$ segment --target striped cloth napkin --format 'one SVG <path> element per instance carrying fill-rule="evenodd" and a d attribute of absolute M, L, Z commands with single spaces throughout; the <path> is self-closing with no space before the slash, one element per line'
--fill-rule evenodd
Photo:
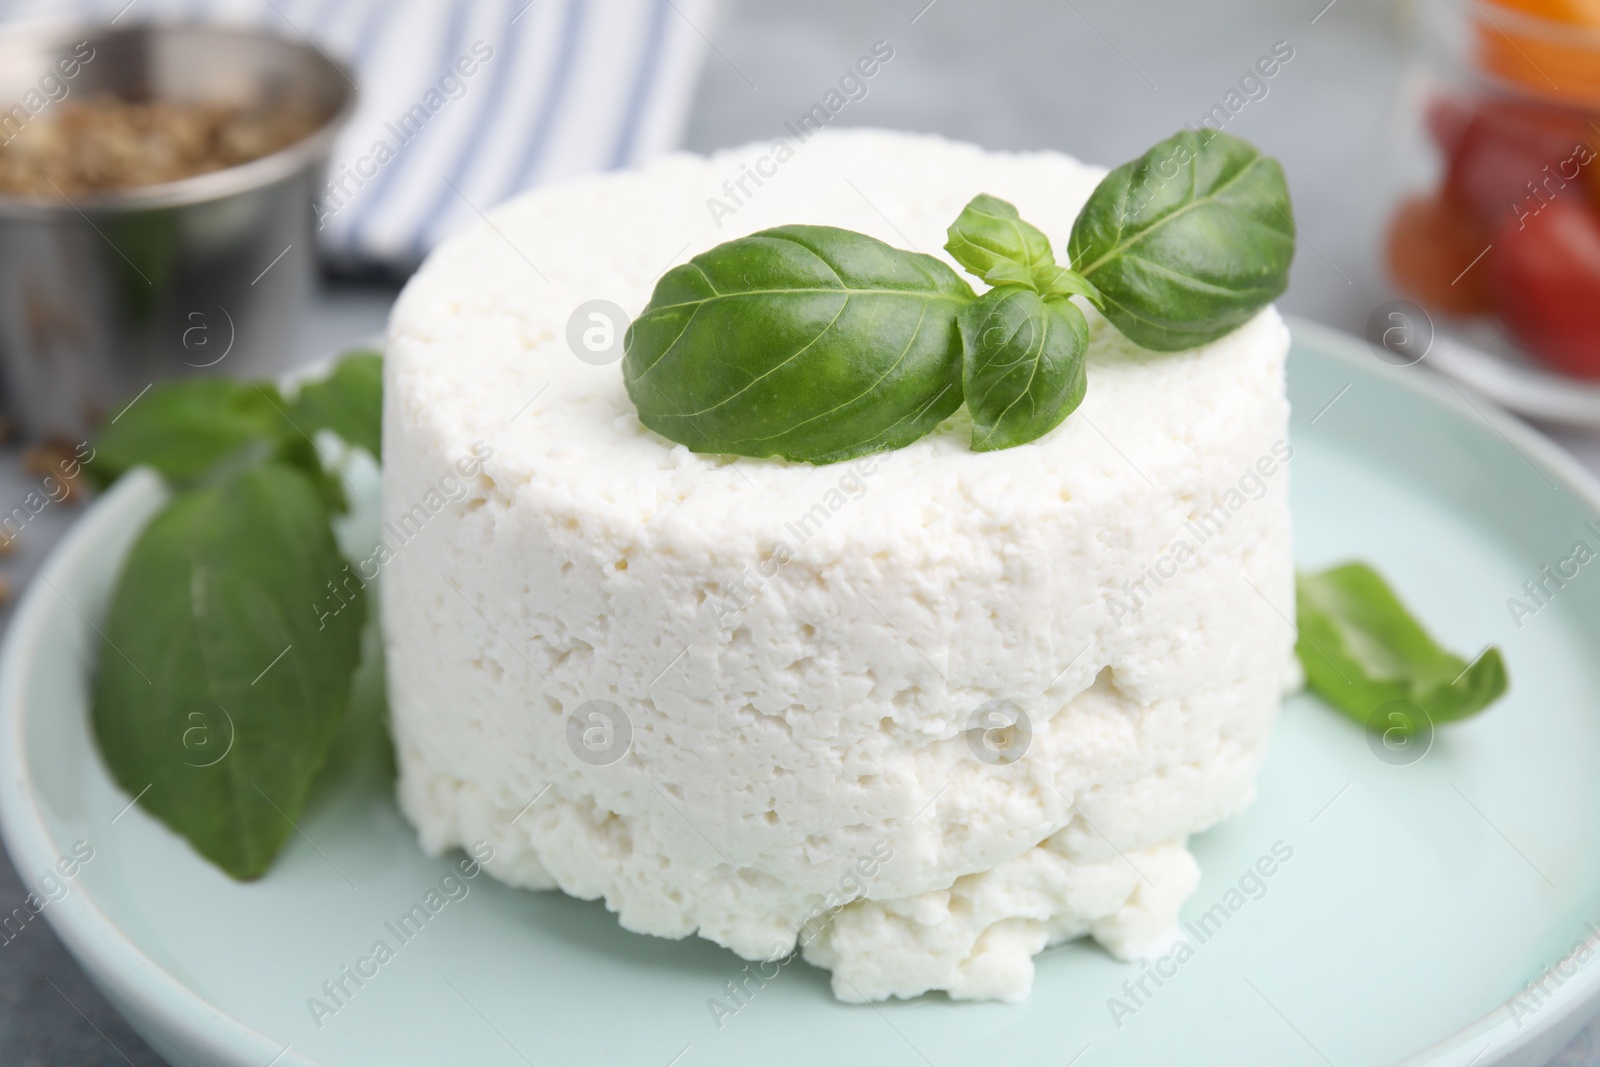
<path fill-rule="evenodd" d="M 196 19 L 253 26 L 306 40 L 352 67 L 361 89 L 359 107 L 338 141 L 318 209 L 324 255 L 336 268 L 409 270 L 437 241 L 493 205 L 533 185 L 588 172 L 629 166 L 678 145 L 716 12 L 714 0 L 134 0 L 0 0 L 0 17 L 79 17 L 128 23 Z"/>

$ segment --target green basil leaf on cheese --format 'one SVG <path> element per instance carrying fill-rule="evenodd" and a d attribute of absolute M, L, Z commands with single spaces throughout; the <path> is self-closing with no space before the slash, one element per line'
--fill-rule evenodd
<path fill-rule="evenodd" d="M 966 205 L 956 220 L 948 227 L 946 249 L 961 266 L 991 284 L 1031 284 L 1031 273 L 1038 265 L 1053 265 L 1055 261 L 1049 240 L 1042 231 L 1021 219 L 1015 205 L 988 194 L 979 194 Z"/>
<path fill-rule="evenodd" d="M 1017 285 L 1028 287 L 1043 295 L 1083 295 L 1098 306 L 1100 302 L 1099 292 L 1087 280 L 1056 263 L 1051 245 L 1044 233 L 1021 218 L 1013 204 L 988 194 L 979 194 L 970 201 L 947 231 L 946 250 L 966 269 L 992 286 Z"/>
<path fill-rule="evenodd" d="M 1093 192 L 1074 224 L 1069 246 L 1071 267 L 1095 285 L 1104 298 L 1103 313 L 1122 333 L 1145 348 L 1170 352 L 1206 344 L 1236 329 L 1285 290 L 1297 239 L 1287 185 L 1281 166 L 1244 140 L 1218 131 L 1184 130 L 1110 173 Z"/>
<path fill-rule="evenodd" d="M 123 566 L 104 627 L 91 715 L 98 747 L 119 785 L 208 859 L 237 879 L 262 875 L 288 838 L 348 705 L 366 611 L 364 593 L 338 552 L 323 499 L 303 472 L 276 462 L 266 462 L 240 469 L 206 487 L 181 493 L 144 529 Z"/>
<path fill-rule="evenodd" d="M 961 356 L 955 314 L 974 298 L 971 289 L 949 266 L 930 256 L 903 251 L 861 234 L 829 227 L 796 225 L 771 229 L 716 246 L 665 274 L 625 337 L 624 382 L 644 426 L 695 451 L 826 463 L 908 444 L 929 432 L 961 405 Z"/>
<path fill-rule="evenodd" d="M 320 429 L 330 430 L 348 443 L 365 449 L 376 459 L 381 452 L 382 362 L 378 352 L 359 351 L 344 355 L 327 377 L 302 384 L 287 413 L 298 428 L 308 434 Z"/>
<path fill-rule="evenodd" d="M 1410 613 L 1379 574 L 1366 564 L 1348 563 L 1317 574 L 1300 574 L 1296 579 L 1298 641 L 1296 651 L 1310 687 L 1333 706 L 1361 724 L 1384 731 L 1398 722 L 1405 733 L 1416 727 L 1411 716 L 1374 721 L 1379 708 L 1392 701 L 1405 701 L 1421 709 L 1433 723 L 1453 722 L 1477 714 L 1500 697 L 1508 687 L 1507 671 L 1498 648 L 1490 647 L 1472 663 L 1440 647 Z"/>
<path fill-rule="evenodd" d="M 1086 388 L 1085 357 L 1088 339 L 1088 327 L 1081 310 L 1065 299 L 1047 301 L 1029 288 L 1007 286 L 990 290 L 964 309 L 958 318 L 963 342 L 963 393 L 975 426 L 970 445 L 975 452 L 1009 448 L 1034 440 L 1059 425 L 1082 401 Z"/>
<path fill-rule="evenodd" d="M 285 403 L 273 385 L 238 382 L 220 378 L 198 378 L 158 385 L 132 402 L 100 430 L 94 441 L 95 459 L 86 468 L 98 485 L 108 485 L 134 466 L 150 466 L 177 486 L 193 483 L 225 459 L 250 446 L 275 443 L 294 433 L 284 416 Z"/>

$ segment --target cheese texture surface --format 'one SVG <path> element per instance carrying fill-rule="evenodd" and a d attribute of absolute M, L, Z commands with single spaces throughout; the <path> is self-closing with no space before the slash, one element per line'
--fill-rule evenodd
<path fill-rule="evenodd" d="M 979 191 L 1008 199 L 1064 253 L 1074 216 L 1104 172 L 1055 153 L 1001 154 L 922 135 L 827 131 L 782 153 L 762 144 L 705 158 L 687 155 L 522 196 L 439 248 L 407 287 L 391 317 L 385 366 L 383 618 L 401 805 L 430 851 L 489 841 L 492 875 L 516 885 L 602 899 L 628 930 L 674 938 L 697 933 L 754 960 L 803 951 L 847 1001 L 945 991 L 958 998 L 1021 999 L 1033 983 L 1033 956 L 1050 944 L 1088 934 L 1125 959 L 1164 947 L 1199 873 L 1186 839 L 1249 803 L 1284 688 L 1295 678 L 1285 362 L 1288 332 L 1272 308 L 1217 343 L 1179 354 L 1141 351 L 1092 311 L 1087 395 L 1080 410 L 1036 443 L 974 454 L 964 412 L 908 448 L 827 467 L 695 454 L 642 428 L 623 387 L 620 363 L 595 360 L 609 339 L 589 302 L 608 301 L 637 315 L 664 270 L 715 244 L 774 224 L 827 223 L 943 257 L 944 229 Z M 576 327 L 597 330 L 580 359 L 568 339 Z"/>

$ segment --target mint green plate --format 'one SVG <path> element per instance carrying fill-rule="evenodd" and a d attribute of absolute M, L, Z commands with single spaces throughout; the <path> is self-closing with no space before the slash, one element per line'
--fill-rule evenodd
<path fill-rule="evenodd" d="M 178 1065 L 360 1064 L 931 1065 L 1234 1063 L 1309 1064 L 1542 1064 L 1599 1005 L 1600 969 L 1583 943 L 1600 908 L 1600 565 L 1583 566 L 1537 613 L 1514 622 L 1506 601 L 1582 541 L 1599 546 L 1600 487 L 1545 439 L 1416 368 L 1393 370 L 1343 334 L 1295 324 L 1292 492 L 1299 560 L 1311 567 L 1354 556 L 1374 561 L 1447 644 L 1471 654 L 1492 640 L 1506 652 L 1512 692 L 1481 719 L 1441 730 L 1422 759 L 1373 747 L 1366 733 L 1304 696 L 1288 702 L 1252 809 L 1193 842 L 1205 876 L 1184 915 L 1211 933 L 1163 978 L 1079 942 L 1044 954 L 1032 998 L 1020 1006 L 953 1003 L 941 997 L 869 1007 L 836 1004 L 822 973 L 792 962 L 718 1025 L 708 1007 L 743 963 L 705 940 L 665 941 L 624 932 L 600 904 L 506 889 L 482 875 L 404 945 L 387 927 L 438 884 L 450 861 L 424 857 L 393 803 L 374 671 L 330 773 L 279 864 L 258 884 L 233 884 L 137 808 L 109 780 L 87 732 L 86 699 L 102 616 L 121 556 L 162 497 L 153 480 L 132 478 L 95 504 L 54 556 L 19 608 L 0 667 L 0 810 L 6 842 L 24 878 L 33 882 L 82 840 L 94 853 L 43 911 L 100 987 L 156 1049 Z M 315 1020 L 307 1002 L 382 939 L 399 948 L 331 1014 Z M 1293 856 L 1260 882 L 1249 873 L 1275 845 Z M 1531 993 L 1523 988 L 1580 945 L 1582 960 L 1558 967 Z M 352 474 L 370 490 L 361 510 L 369 522 L 376 481 L 371 467 Z"/>

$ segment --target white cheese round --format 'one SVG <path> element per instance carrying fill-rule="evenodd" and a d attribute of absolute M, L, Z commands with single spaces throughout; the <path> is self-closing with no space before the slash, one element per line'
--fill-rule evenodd
<path fill-rule="evenodd" d="M 946 990 L 955 997 L 1021 998 L 1031 986 L 1033 955 L 1054 941 L 1090 934 L 1124 957 L 1163 943 L 1199 874 L 1184 841 L 1249 803 L 1283 688 L 1294 672 L 1284 325 L 1271 308 L 1220 342 L 1176 355 L 1140 351 L 1092 312 L 1087 400 L 1059 429 L 1024 447 L 974 454 L 964 414 L 905 449 L 829 467 L 693 454 L 639 425 L 616 363 L 593 365 L 568 348 L 569 319 L 587 301 L 608 300 L 637 315 L 665 269 L 729 238 L 785 222 L 832 224 L 941 256 L 945 228 L 979 191 L 1009 199 L 1064 252 L 1074 216 L 1103 173 L 1057 153 L 1003 154 L 909 133 L 827 132 L 798 145 L 755 145 L 705 158 L 686 155 L 525 195 L 438 249 L 406 288 L 391 317 L 385 373 L 383 615 L 402 806 L 430 850 L 490 841 L 492 874 L 514 884 L 603 899 L 628 929 L 675 938 L 697 932 L 751 959 L 804 951 L 851 1001 Z"/>

